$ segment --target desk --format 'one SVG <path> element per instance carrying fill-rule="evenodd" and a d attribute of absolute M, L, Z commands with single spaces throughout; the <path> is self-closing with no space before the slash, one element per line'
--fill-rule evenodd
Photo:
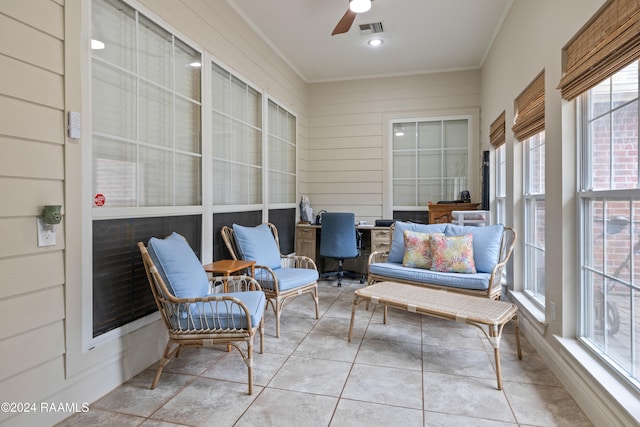
<path fill-rule="evenodd" d="M 362 233 L 360 256 L 353 259 L 345 259 L 343 269 L 366 275 L 368 272 L 368 258 L 370 254 L 375 251 L 390 251 L 392 235 L 389 227 L 378 227 L 371 225 L 354 225 L 354 228 Z M 319 252 L 321 236 L 321 225 L 299 224 L 296 226 L 295 241 L 296 254 L 309 257 L 314 260 L 320 272 L 337 270 L 337 261 L 320 257 Z M 336 264 L 334 267 L 332 263 Z"/>

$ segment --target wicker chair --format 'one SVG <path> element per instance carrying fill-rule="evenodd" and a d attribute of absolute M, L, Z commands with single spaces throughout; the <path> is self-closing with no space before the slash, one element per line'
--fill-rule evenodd
<path fill-rule="evenodd" d="M 200 347 L 226 343 L 228 352 L 232 346 L 238 350 L 248 368 L 248 395 L 253 393 L 253 342 L 257 332 L 260 336 L 260 354 L 264 349 L 264 311 L 266 300 L 258 282 L 253 278 L 245 276 L 219 277 L 208 279 L 197 258 L 184 240 L 184 254 L 192 253 L 192 259 L 185 263 L 183 259 L 167 260 L 166 255 L 175 251 L 167 251 L 164 255 L 155 251 L 150 240 L 151 255 L 142 242 L 138 243 L 147 277 L 159 311 L 167 328 L 169 337 L 155 377 L 150 388 L 154 389 L 166 364 L 174 357 L 178 357 L 181 350 L 186 347 Z M 207 295 L 200 296 L 176 297 L 176 293 L 185 293 L 187 288 L 172 282 L 172 273 L 167 270 L 172 268 L 171 261 L 174 266 L 196 269 L 200 269 L 207 283 Z M 246 343 L 246 351 L 241 347 L 241 343 Z M 203 277 L 196 271 L 199 280 Z M 175 233 L 164 241 L 174 236 L 180 236 Z"/>
<path fill-rule="evenodd" d="M 311 295 L 315 303 L 315 318 L 319 318 L 318 280 L 319 276 L 315 262 L 311 258 L 304 256 L 285 256 L 281 255 L 277 228 L 272 223 L 267 223 L 254 227 L 244 227 L 233 224 L 233 227 L 223 226 L 221 232 L 223 240 L 233 259 L 256 260 L 255 277 L 260 283 L 268 301 L 272 306 L 276 319 L 276 337 L 280 337 L 280 317 L 285 304 L 292 299 L 300 295 L 307 293 Z"/>

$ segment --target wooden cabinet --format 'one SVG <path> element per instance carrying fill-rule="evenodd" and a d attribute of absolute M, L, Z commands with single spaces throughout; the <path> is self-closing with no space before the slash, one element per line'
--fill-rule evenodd
<path fill-rule="evenodd" d="M 392 237 L 391 232 L 389 228 L 379 229 L 375 228 L 371 230 L 370 244 L 371 242 L 371 252 L 380 251 L 389 251 L 390 249 Z"/>
<path fill-rule="evenodd" d="M 428 221 L 430 224 L 439 223 L 448 223 L 452 222 L 452 218 L 451 211 L 478 210 L 481 204 L 479 203 L 452 203 L 450 204 L 433 204 L 429 205 L 428 217 Z"/>
<path fill-rule="evenodd" d="M 301 225 L 296 227 L 295 239 L 296 255 L 306 256 L 316 261 L 316 249 L 317 245 L 316 236 L 316 231 L 317 227 Z"/>

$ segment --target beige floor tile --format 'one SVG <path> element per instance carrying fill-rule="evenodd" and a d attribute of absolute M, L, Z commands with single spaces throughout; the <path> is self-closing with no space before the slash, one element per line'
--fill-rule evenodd
<path fill-rule="evenodd" d="M 360 426 L 377 427 L 401 426 L 406 427 L 423 427 L 423 416 L 422 411 L 415 409 L 410 409 L 346 399 L 341 399 L 331 422 L 331 427 L 355 427 Z"/>
<path fill-rule="evenodd" d="M 233 427 L 273 426 L 284 427 L 327 427 L 338 401 L 337 397 L 330 397 L 321 395 L 274 389 L 266 389 L 255 401 L 247 411 Z"/>
<path fill-rule="evenodd" d="M 98 425 L 173 427 L 178 426 L 215 426 L 342 427 L 346 426 L 487 427 L 545 427 L 549 426 L 592 427 L 590 422 L 522 334 L 523 360 L 518 360 L 512 325 L 506 325 L 500 345 L 504 391 L 497 390 L 492 346 L 480 330 L 471 326 L 390 309 L 388 323 L 383 325 L 383 306 L 357 306 L 352 343 L 347 341 L 354 291 L 363 286 L 356 280 L 345 280 L 342 288 L 337 288 L 334 281 L 319 281 L 321 319 L 316 320 L 312 299 L 307 294 L 293 300 L 284 308 L 280 338 L 275 338 L 275 317 L 270 308 L 266 313 L 265 353 L 259 354 L 259 339 L 254 340 L 254 394 L 247 395 L 247 367 L 236 349 L 228 353 L 225 348 L 184 349 L 180 357 L 167 365 L 155 390 L 148 390 L 157 369 L 157 363 L 92 404 L 88 413 L 76 414 L 59 424 L 64 427 Z"/>
<path fill-rule="evenodd" d="M 422 409 L 422 378 L 416 371 L 403 369 L 366 365 L 354 364 L 346 384 L 342 397 L 349 399 L 416 409 Z"/>

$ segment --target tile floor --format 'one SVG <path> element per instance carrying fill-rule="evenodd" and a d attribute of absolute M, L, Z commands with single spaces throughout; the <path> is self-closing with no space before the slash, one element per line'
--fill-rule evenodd
<path fill-rule="evenodd" d="M 235 349 L 229 354 L 225 348 L 186 349 L 180 357 L 167 365 L 156 390 L 148 390 L 158 364 L 152 366 L 92 404 L 88 412 L 76 414 L 59 424 L 65 426 L 108 425 L 129 426 L 333 426 L 592 426 L 588 419 L 523 336 L 523 361 L 517 359 L 512 327 L 505 328 L 501 345 L 501 356 L 504 390 L 497 391 L 492 348 L 482 333 L 474 327 L 390 309 L 388 325 L 383 325 L 381 306 L 366 310 L 363 303 L 358 308 L 352 343 L 347 342 L 353 291 L 361 286 L 357 281 L 345 281 L 340 289 L 332 281 L 320 281 L 320 320 L 314 319 L 312 298 L 305 294 L 286 306 L 282 316 L 281 338 L 276 338 L 273 312 L 269 309 L 266 316 L 264 353 L 254 352 L 254 394 L 247 396 L 246 367 Z"/>

